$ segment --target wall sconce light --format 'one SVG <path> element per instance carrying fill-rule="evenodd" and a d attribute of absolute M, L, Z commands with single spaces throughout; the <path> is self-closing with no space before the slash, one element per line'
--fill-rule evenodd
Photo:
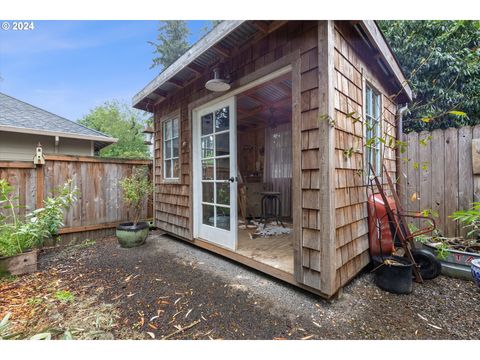
<path fill-rule="evenodd" d="M 154 130 L 151 126 L 147 126 L 143 131 L 144 137 L 144 143 L 147 145 L 151 145 L 153 144 L 153 140 Z"/>

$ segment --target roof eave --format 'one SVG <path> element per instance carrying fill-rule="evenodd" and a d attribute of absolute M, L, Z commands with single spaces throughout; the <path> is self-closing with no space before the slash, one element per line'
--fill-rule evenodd
<path fill-rule="evenodd" d="M 202 39 L 192 46 L 189 50 L 157 76 L 139 92 L 133 97 L 132 102 L 133 107 L 152 112 L 145 104 L 145 101 L 154 103 L 156 101 L 148 97 L 157 90 L 163 84 L 171 79 L 177 74 L 186 66 L 190 64 L 197 58 L 236 29 L 247 21 L 223 21 Z M 412 101 L 413 97 L 413 93 L 399 64 L 392 51 L 375 21 L 371 20 L 362 20 L 360 22 L 370 40 L 377 49 L 384 60 L 387 66 L 401 89 L 401 92 L 406 100 Z"/>
<path fill-rule="evenodd" d="M 132 102 L 133 107 L 136 107 L 162 84 L 166 81 L 170 79 L 183 69 L 187 65 L 194 61 L 197 57 L 212 47 L 221 40 L 245 22 L 247 20 L 234 20 L 230 21 L 223 21 L 218 25 L 202 39 L 196 43 L 173 63 L 163 71 L 133 97 Z"/>
<path fill-rule="evenodd" d="M 110 137 L 98 136 L 80 134 L 66 133 L 68 132 L 52 131 L 44 130 L 29 128 L 0 125 L 0 131 L 19 133 L 30 134 L 42 135 L 47 136 L 59 136 L 59 137 L 76 139 L 85 140 L 98 141 L 104 143 L 108 143 L 110 144 L 118 142 L 118 139 Z"/>
<path fill-rule="evenodd" d="M 377 24 L 374 20 L 362 20 L 361 22 L 366 32 L 374 46 L 377 48 L 381 55 L 385 60 L 387 65 L 399 84 L 400 87 L 405 95 L 409 101 L 413 101 L 413 91 L 409 85 L 404 73 L 393 52 L 383 36 L 383 34 Z"/>

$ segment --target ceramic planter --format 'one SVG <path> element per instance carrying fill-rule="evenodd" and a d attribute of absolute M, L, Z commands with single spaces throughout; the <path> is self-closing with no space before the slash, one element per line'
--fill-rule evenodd
<path fill-rule="evenodd" d="M 12 256 L 6 257 L 0 257 L 0 271 L 9 273 L 12 275 L 21 275 L 31 273 L 37 271 L 37 262 L 38 250 L 30 250 L 20 254 Z"/>
<path fill-rule="evenodd" d="M 139 246 L 144 244 L 149 232 L 149 224 L 146 222 L 140 222 L 135 226 L 131 223 L 123 223 L 117 226 L 116 231 L 116 235 L 119 243 L 121 247 L 128 248 Z"/>
<path fill-rule="evenodd" d="M 473 259 L 471 263 L 471 273 L 472 277 L 476 283 L 479 288 L 480 286 L 480 259 Z"/>
<path fill-rule="evenodd" d="M 480 259 L 480 254 L 460 251 L 456 250 L 451 250 L 447 250 L 448 254 L 445 259 L 440 259 L 442 266 L 442 274 L 453 277 L 460 278 L 467 280 L 472 280 L 471 264 L 473 260 Z M 424 244 L 422 247 L 436 255 L 437 255 L 438 251 L 435 246 L 435 244 Z"/>

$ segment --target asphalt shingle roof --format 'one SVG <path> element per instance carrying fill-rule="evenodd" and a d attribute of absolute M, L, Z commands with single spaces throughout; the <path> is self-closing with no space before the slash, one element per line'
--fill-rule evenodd
<path fill-rule="evenodd" d="M 8 126 L 29 129 L 39 130 L 40 134 L 42 130 L 49 131 L 61 132 L 75 135 L 97 136 L 106 137 L 110 137 L 102 133 L 79 124 L 22 101 L 0 92 L 0 126 Z"/>

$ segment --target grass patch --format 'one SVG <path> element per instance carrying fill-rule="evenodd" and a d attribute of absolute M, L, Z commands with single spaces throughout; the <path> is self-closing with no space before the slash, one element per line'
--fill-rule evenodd
<path fill-rule="evenodd" d="M 59 290 L 57 291 L 56 291 L 54 296 L 56 300 L 57 300 L 63 303 L 73 302 L 74 300 L 74 296 L 70 291 L 66 290 Z"/>

